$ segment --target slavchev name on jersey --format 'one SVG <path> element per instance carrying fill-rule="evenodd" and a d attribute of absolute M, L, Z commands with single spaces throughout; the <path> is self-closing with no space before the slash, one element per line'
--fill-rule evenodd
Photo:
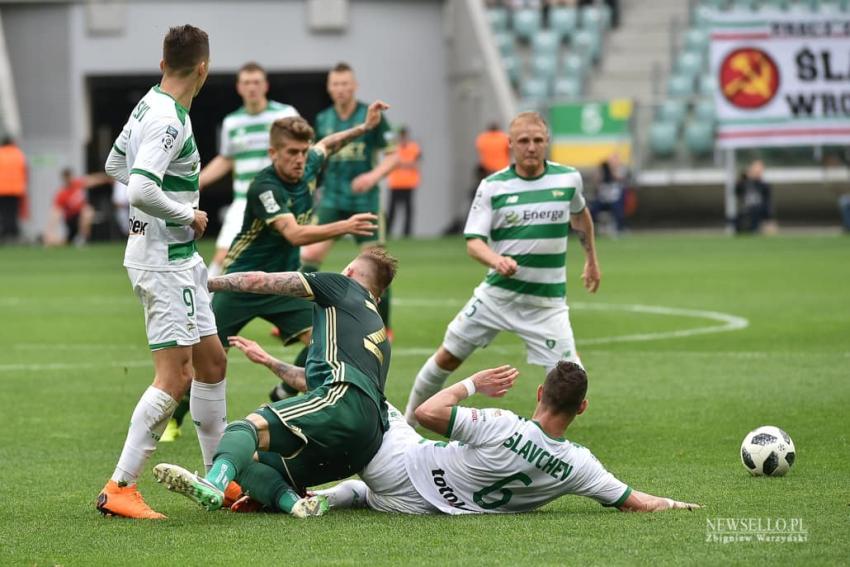
<path fill-rule="evenodd" d="M 425 500 L 446 514 L 526 512 L 535 509 L 563 495 L 572 494 L 589 497 L 606 506 L 621 506 L 632 490 L 607 471 L 588 449 L 563 439 L 549 437 L 536 422 L 522 418 L 506 410 L 457 407 L 453 408 L 448 435 L 452 441 L 448 443 L 426 442 L 412 447 L 405 453 L 405 466 L 415 488 Z"/>
<path fill-rule="evenodd" d="M 114 145 L 114 150 L 125 156 L 130 175 L 142 175 L 156 183 L 167 198 L 196 209 L 199 202 L 199 187 L 200 159 L 187 109 L 155 85 L 138 103 Z M 174 223 L 149 215 L 134 207 L 130 207 L 130 220 L 128 241 L 123 265 L 131 268 L 153 271 L 175 271 L 187 269 L 203 261 L 196 248 L 194 231 L 190 226 Z"/>

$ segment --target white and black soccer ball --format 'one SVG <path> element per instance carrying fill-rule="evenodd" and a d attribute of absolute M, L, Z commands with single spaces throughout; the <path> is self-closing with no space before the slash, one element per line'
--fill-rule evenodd
<path fill-rule="evenodd" d="M 748 433 L 741 444 L 741 459 L 745 468 L 754 476 L 784 476 L 794 463 L 796 456 L 794 443 L 786 432 L 776 426 L 762 426 Z"/>

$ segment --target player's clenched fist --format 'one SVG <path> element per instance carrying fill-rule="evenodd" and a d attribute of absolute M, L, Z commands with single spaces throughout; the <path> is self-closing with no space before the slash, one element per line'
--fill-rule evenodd
<path fill-rule="evenodd" d="M 206 229 L 208 222 L 208 216 L 206 212 L 199 210 L 194 210 L 194 219 L 191 226 L 195 233 L 195 239 L 200 239 L 203 235 Z"/>
<path fill-rule="evenodd" d="M 516 273 L 518 267 L 516 262 L 513 258 L 506 256 L 501 256 L 492 267 L 498 273 L 503 276 L 509 277 Z"/>
<path fill-rule="evenodd" d="M 374 214 L 370 213 L 358 213 L 351 216 L 347 221 L 348 225 L 348 233 L 353 235 L 366 236 L 371 236 L 378 229 L 377 221 L 378 217 Z"/>

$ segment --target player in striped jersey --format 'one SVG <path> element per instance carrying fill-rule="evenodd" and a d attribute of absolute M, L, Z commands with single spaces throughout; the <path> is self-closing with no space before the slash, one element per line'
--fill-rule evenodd
<path fill-rule="evenodd" d="M 226 356 L 218 338 L 207 286 L 207 271 L 195 245 L 207 226 L 207 214 L 197 209 L 199 203 L 198 180 L 200 161 L 188 112 L 193 99 L 198 94 L 208 75 L 209 45 L 207 33 L 187 24 L 170 29 L 163 42 L 162 81 L 140 100 L 114 144 L 106 165 L 106 172 L 128 186 L 131 219 L 124 263 L 135 292 L 143 306 L 148 340 L 156 370 L 153 384 L 144 392 L 132 415 L 128 434 L 114 473 L 98 497 L 97 507 L 102 513 L 133 518 L 160 519 L 165 517 L 146 505 L 136 487 L 136 481 L 178 403 L 191 386 L 191 409 L 206 466 L 211 466 L 213 454 L 226 424 L 225 382 Z"/>
<path fill-rule="evenodd" d="M 242 226 L 246 205 L 247 191 L 256 174 L 271 164 L 269 153 L 269 132 L 273 123 L 278 119 L 299 115 L 296 109 L 290 105 L 267 99 L 268 83 L 265 70 L 258 63 L 250 62 L 241 67 L 237 75 L 236 89 L 243 101 L 243 106 L 225 117 L 222 126 L 220 152 L 201 172 L 199 181 L 201 189 L 213 183 L 229 172 L 233 171 L 233 201 L 227 211 L 223 225 L 216 241 L 216 253 L 209 267 L 210 278 L 219 275 L 229 248 Z"/>
<path fill-rule="evenodd" d="M 548 126 L 537 112 L 523 112 L 515 117 L 509 128 L 510 145 L 515 164 L 482 180 L 474 198 L 465 229 L 468 255 L 490 268 L 484 280 L 473 292 L 473 296 L 448 327 L 443 343 L 418 372 L 404 415 L 410 424 L 415 425 L 415 408 L 441 389 L 447 378 L 475 349 L 487 346 L 500 331 L 510 331 L 520 336 L 526 344 L 528 362 L 552 369 L 561 359 L 579 363 L 566 304 L 566 276 L 565 267 L 568 232 L 572 229 L 581 242 L 586 258 L 582 279 L 589 292 L 596 293 L 601 278 L 594 242 L 593 223 L 583 195 L 581 175 L 575 169 L 546 160 L 549 140 Z"/>

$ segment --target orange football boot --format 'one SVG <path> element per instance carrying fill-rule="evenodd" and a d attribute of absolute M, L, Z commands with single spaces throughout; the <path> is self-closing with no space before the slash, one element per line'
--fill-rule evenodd
<path fill-rule="evenodd" d="M 120 487 L 115 481 L 110 480 L 99 495 L 97 499 L 96 507 L 104 516 L 116 516 L 135 519 L 166 519 L 165 515 L 159 513 L 150 508 L 143 499 L 135 484 Z"/>
<path fill-rule="evenodd" d="M 224 494 L 224 498 L 222 508 L 228 508 L 237 501 L 239 500 L 242 495 L 242 491 L 241 486 L 234 481 L 231 481 L 225 489 Z"/>

